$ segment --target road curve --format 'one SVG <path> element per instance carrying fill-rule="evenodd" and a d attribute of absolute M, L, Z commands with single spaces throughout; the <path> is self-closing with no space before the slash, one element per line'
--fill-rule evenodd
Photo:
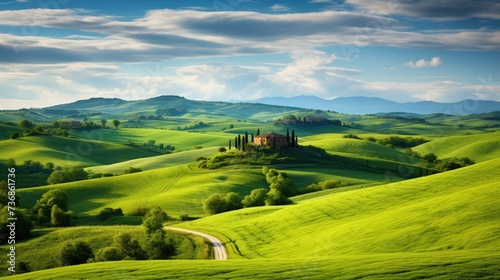
<path fill-rule="evenodd" d="M 204 233 L 195 231 L 177 228 L 171 227 L 165 227 L 163 228 L 164 230 L 177 231 L 192 234 L 200 236 L 210 241 L 213 245 L 214 254 L 215 260 L 227 260 L 227 253 L 225 249 L 225 248 L 220 240 L 214 237 Z"/>

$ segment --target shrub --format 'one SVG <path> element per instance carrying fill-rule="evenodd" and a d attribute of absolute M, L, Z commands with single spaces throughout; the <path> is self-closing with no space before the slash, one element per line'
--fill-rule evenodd
<path fill-rule="evenodd" d="M 122 260 L 124 257 L 120 250 L 119 250 L 115 247 L 104 247 L 106 248 L 102 248 L 95 253 L 95 256 L 94 261 L 100 262 L 107 261 L 113 261 Z"/>
<path fill-rule="evenodd" d="M 129 174 L 133 173 L 142 172 L 142 169 L 141 168 L 129 167 L 129 168 L 125 170 L 120 174 Z"/>
<path fill-rule="evenodd" d="M 358 139 L 362 139 L 357 136 L 358 135 L 350 134 L 346 134 L 348 135 L 344 135 L 343 138 Z"/>
<path fill-rule="evenodd" d="M 34 207 L 31 209 L 33 214 L 37 215 L 37 218 L 40 224 L 48 220 L 51 215 L 53 206 L 57 205 L 59 209 L 64 210 L 68 210 L 68 197 L 66 193 L 62 190 L 58 189 L 53 189 L 43 194 L 41 198 L 36 202 Z"/>
<path fill-rule="evenodd" d="M 271 189 L 268 193 L 266 199 L 266 205 L 284 205 L 291 204 L 292 202 L 289 198 L 278 190 L 274 189 Z"/>
<path fill-rule="evenodd" d="M 252 190 L 250 194 L 244 197 L 242 204 L 246 207 L 264 206 L 265 204 L 268 191 L 267 190 L 263 188 L 258 188 L 260 189 L 256 189 Z"/>
<path fill-rule="evenodd" d="M 86 263 L 88 259 L 90 259 L 94 257 L 91 247 L 85 242 L 81 241 L 77 241 L 75 244 L 69 243 L 62 247 L 59 253 L 59 258 L 61 266 L 70 265 L 74 265 Z"/>
<path fill-rule="evenodd" d="M 124 258 L 122 259 L 137 260 L 143 260 L 147 259 L 147 254 L 142 248 L 137 240 L 132 238 L 132 236 L 128 233 L 123 233 L 116 235 L 113 239 L 113 244 Z"/>
<path fill-rule="evenodd" d="M 115 208 L 117 209 L 109 208 L 105 208 L 99 213 L 98 218 L 102 221 L 108 220 L 110 217 L 115 216 L 123 216 L 123 212 L 121 208 Z"/>
<path fill-rule="evenodd" d="M 71 224 L 72 214 L 71 212 L 66 212 L 58 207 L 57 205 L 53 205 L 52 207 L 51 214 L 51 224 L 54 226 L 68 226 Z"/>

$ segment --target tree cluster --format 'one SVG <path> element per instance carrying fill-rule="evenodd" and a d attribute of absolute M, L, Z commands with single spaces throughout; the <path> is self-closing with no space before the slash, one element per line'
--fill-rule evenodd
<path fill-rule="evenodd" d="M 63 169 L 59 169 L 52 172 L 48 178 L 47 181 L 48 184 L 56 184 L 68 182 L 78 181 L 88 179 L 89 175 L 81 166 L 74 166 L 76 167 L 72 167 Z"/>
<path fill-rule="evenodd" d="M 204 211 L 210 215 L 216 214 L 239 209 L 246 207 L 251 207 L 268 205 L 285 205 L 293 202 L 288 197 L 296 195 L 295 185 L 285 172 L 279 172 L 275 169 L 269 169 L 265 166 L 262 173 L 266 176 L 266 180 L 269 185 L 269 190 L 262 188 L 252 190 L 251 193 L 243 198 L 238 194 L 234 192 L 227 193 L 226 195 L 216 193 L 211 195 L 202 202 Z"/>
<path fill-rule="evenodd" d="M 428 141 L 422 138 L 404 137 L 395 136 L 391 136 L 391 137 L 383 139 L 378 140 L 379 144 L 385 145 L 394 146 L 402 148 L 408 148 L 420 145 L 424 143 L 429 142 Z"/>
<path fill-rule="evenodd" d="M 53 189 L 43 194 L 41 198 L 37 200 L 35 204 L 31 210 L 31 212 L 40 225 L 48 224 L 49 220 L 51 225 L 60 227 L 63 226 L 70 226 L 73 214 L 71 211 L 68 211 L 69 204 L 68 203 L 68 197 L 66 193 L 62 190 L 58 189 Z"/>

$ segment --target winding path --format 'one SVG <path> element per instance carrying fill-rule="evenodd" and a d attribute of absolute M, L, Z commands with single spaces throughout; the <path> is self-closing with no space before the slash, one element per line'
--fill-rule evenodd
<path fill-rule="evenodd" d="M 176 231 L 192 234 L 200 236 L 210 241 L 213 245 L 214 254 L 215 260 L 227 260 L 227 253 L 225 249 L 225 248 L 220 240 L 210 235 L 200 232 L 189 230 L 171 227 L 166 227 L 162 228 L 165 230 Z"/>

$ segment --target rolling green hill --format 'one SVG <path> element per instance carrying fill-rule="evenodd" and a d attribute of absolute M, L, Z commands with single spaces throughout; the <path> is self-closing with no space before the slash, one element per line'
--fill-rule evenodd
<path fill-rule="evenodd" d="M 90 171 L 94 173 L 108 173 L 119 174 L 129 167 L 141 168 L 143 171 L 186 164 L 193 162 L 197 157 L 207 157 L 217 153 L 218 148 L 215 147 L 185 151 L 171 154 L 161 155 L 152 157 L 129 160 L 113 164 L 97 166 L 86 168 L 86 171 Z"/>
<path fill-rule="evenodd" d="M 195 279 L 254 279 L 258 277 L 265 279 L 301 278 L 316 279 L 334 278 L 351 279 L 417 279 L 421 278 L 464 279 L 476 278 L 495 279 L 500 275 L 500 208 L 498 183 L 500 158 L 465 168 L 435 175 L 371 188 L 338 193 L 302 201 L 295 205 L 274 207 L 261 207 L 245 209 L 216 215 L 179 225 L 183 227 L 201 230 L 217 236 L 227 244 L 231 259 L 223 262 L 195 261 L 170 261 L 98 263 L 43 271 L 17 276 L 11 279 L 59 279 L 82 275 L 90 279 L 106 277 L 126 276 L 141 279 L 164 278 Z"/>
<path fill-rule="evenodd" d="M 68 166 L 81 165 L 86 166 L 108 164 L 135 158 L 142 158 L 157 155 L 157 153 L 128 146 L 91 140 L 70 138 L 53 136 L 33 136 L 29 137 L 24 137 L 14 140 L 8 140 L 0 141 L 0 149 L 2 152 L 0 156 L 0 160 L 15 159 L 19 165 L 26 160 L 30 160 L 39 161 L 43 163 L 52 162 L 56 165 L 63 166 Z"/>
<path fill-rule="evenodd" d="M 495 132 L 477 134 L 473 135 L 457 136 L 443 137 L 415 147 L 414 150 L 422 154 L 432 153 L 436 154 L 439 158 L 464 157 L 469 157 L 477 162 L 481 162 L 500 157 L 500 131 Z"/>
<path fill-rule="evenodd" d="M 143 206 L 160 206 L 170 215 L 188 214 L 192 216 L 204 216 L 201 201 L 214 193 L 236 192 L 242 195 L 248 195 L 252 189 L 268 186 L 262 173 L 260 167 L 239 166 L 226 169 L 210 170 L 198 169 L 188 165 L 179 165 L 124 175 L 88 180 L 19 190 L 24 207 L 31 207 L 42 194 L 51 189 L 61 188 L 70 196 L 70 210 L 80 214 L 96 214 L 104 207 L 122 208 L 125 213 L 131 213 Z M 366 171 L 336 168 L 337 169 L 306 165 L 293 165 L 285 169 L 296 183 L 298 188 L 323 180 L 336 179 L 348 182 L 352 184 L 373 184 L 383 182 L 387 177 L 383 174 Z"/>
<path fill-rule="evenodd" d="M 108 142 L 125 144 L 130 142 L 129 140 L 140 146 L 146 143 L 150 140 L 155 140 L 157 145 L 161 143 L 174 146 L 176 151 L 185 150 L 192 150 L 195 146 L 210 147 L 214 147 L 227 146 L 229 139 L 234 139 L 234 135 L 224 133 L 212 132 L 202 133 L 204 132 L 196 132 L 169 130 L 141 128 L 119 128 L 117 129 L 101 129 L 83 132 L 77 132 L 71 133 L 77 136 L 85 138 L 89 138 L 89 135 L 95 139 L 99 139 Z M 119 163 L 119 160 L 114 161 Z"/>
<path fill-rule="evenodd" d="M 497 186 L 500 175 L 500 158 L 465 168 L 421 178 L 371 188 L 339 193 L 308 200 L 292 206 L 253 208 L 217 215 L 188 223 L 186 227 L 203 230 L 215 233 L 220 232 L 220 237 L 232 240 L 237 245 L 242 256 L 248 258 L 269 258 L 274 257 L 301 258 L 304 251 L 312 250 L 317 257 L 334 256 L 340 254 L 367 254 L 469 250 L 497 251 L 500 245 L 500 202 L 496 199 L 500 191 Z"/>

